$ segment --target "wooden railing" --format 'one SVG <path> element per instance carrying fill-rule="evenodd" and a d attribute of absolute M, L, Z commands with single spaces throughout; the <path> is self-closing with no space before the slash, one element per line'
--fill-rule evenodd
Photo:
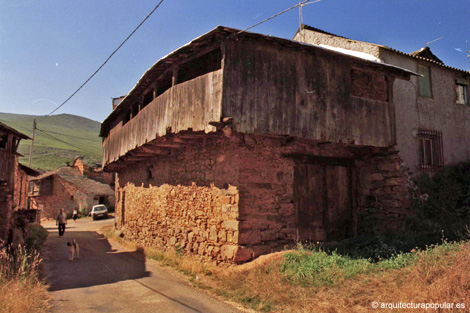
<path fill-rule="evenodd" d="M 126 123 L 120 123 L 111 130 L 103 142 L 103 166 L 116 161 L 128 152 L 167 133 L 167 129 L 171 128 L 172 134 L 191 128 L 195 131 L 209 131 L 213 128 L 207 124 L 212 121 L 219 121 L 221 116 L 222 82 L 222 70 L 218 70 L 174 86 L 166 91 L 141 110 L 138 114 Z"/>

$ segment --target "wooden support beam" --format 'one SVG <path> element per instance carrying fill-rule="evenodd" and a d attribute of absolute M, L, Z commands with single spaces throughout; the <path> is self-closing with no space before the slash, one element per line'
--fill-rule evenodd
<path fill-rule="evenodd" d="M 156 143 L 151 143 L 153 146 L 161 148 L 177 149 L 181 149 L 184 148 L 184 145 L 180 143 L 163 142 L 160 142 Z"/>
<path fill-rule="evenodd" d="M 171 152 L 168 150 L 157 147 L 148 145 L 146 145 L 144 146 L 139 147 L 140 150 L 147 153 L 151 153 L 153 155 L 167 155 Z"/>
<path fill-rule="evenodd" d="M 125 156 L 121 157 L 122 160 L 126 162 L 139 162 L 144 161 L 149 159 L 150 158 L 146 157 L 130 156 Z"/>

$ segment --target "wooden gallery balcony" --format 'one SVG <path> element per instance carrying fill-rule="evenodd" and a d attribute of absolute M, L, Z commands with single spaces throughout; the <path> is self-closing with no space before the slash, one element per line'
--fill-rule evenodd
<path fill-rule="evenodd" d="M 182 131 L 191 130 L 195 132 L 207 132 L 214 131 L 215 127 L 208 125 L 212 121 L 219 121 L 221 117 L 222 79 L 222 70 L 220 66 L 220 49 L 205 57 L 218 59 L 214 64 L 205 64 L 202 69 L 195 68 L 193 64 L 186 64 L 186 66 L 168 71 L 156 84 L 152 84 L 151 88 L 123 114 L 116 121 L 103 141 L 103 164 L 106 165 L 119 160 L 129 162 L 138 161 L 146 155 L 168 153 L 168 149 L 175 148 L 176 144 L 167 143 L 151 144 L 149 143 L 169 133 L 178 133 Z M 200 73 L 207 70 L 207 73 Z"/>
<path fill-rule="evenodd" d="M 168 140 L 167 134 L 179 134 L 188 131 L 188 136 L 197 133 L 202 134 L 216 130 L 209 122 L 222 122 L 224 118 L 231 118 L 234 131 L 245 133 L 254 133 L 300 137 L 325 142 L 337 142 L 365 146 L 388 147 L 395 144 L 395 126 L 392 88 L 395 78 L 408 80 L 413 73 L 400 68 L 312 45 L 304 44 L 290 40 L 244 32 L 224 27 L 217 28 L 162 58 L 149 69 L 130 92 L 103 123 L 100 135 L 103 139 L 103 164 L 105 170 L 112 171 L 131 162 L 138 162 L 158 154 L 167 154 L 168 150 L 180 146 L 174 139 L 181 140 L 181 136 Z"/>

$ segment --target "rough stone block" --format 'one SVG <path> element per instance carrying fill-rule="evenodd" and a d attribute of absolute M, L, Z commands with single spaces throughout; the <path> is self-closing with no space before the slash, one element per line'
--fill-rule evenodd
<path fill-rule="evenodd" d="M 241 246 L 236 250 L 233 260 L 235 262 L 245 262 L 251 260 L 253 257 L 253 250 L 254 249 Z"/>
<path fill-rule="evenodd" d="M 272 253 L 273 250 L 272 249 L 269 245 L 257 245 L 252 247 L 253 251 L 253 258 L 256 258 L 260 256 L 260 255 L 264 255 L 267 254 Z"/>
<path fill-rule="evenodd" d="M 264 230 L 266 231 L 261 231 L 260 236 L 261 234 L 261 241 L 272 241 L 277 239 L 277 233 L 279 233 L 275 230 Z"/>
<path fill-rule="evenodd" d="M 239 226 L 239 221 L 235 220 L 227 220 L 223 222 L 221 226 L 227 230 L 238 230 Z"/>
<path fill-rule="evenodd" d="M 250 230 L 248 231 L 242 231 L 239 233 L 239 237 L 238 242 L 240 245 L 251 244 L 257 244 L 261 243 L 262 239 L 261 238 L 261 234 L 259 230 Z"/>
<path fill-rule="evenodd" d="M 216 242 L 218 241 L 217 231 L 217 227 L 214 225 L 212 226 L 211 226 L 210 230 L 209 239 Z"/>
<path fill-rule="evenodd" d="M 232 245 L 223 245 L 220 249 L 221 255 L 223 260 L 232 261 L 238 249 L 238 246 Z"/>

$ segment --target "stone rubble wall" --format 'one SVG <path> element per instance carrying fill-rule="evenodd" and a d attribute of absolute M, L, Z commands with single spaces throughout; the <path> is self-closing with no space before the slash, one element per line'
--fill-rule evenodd
<path fill-rule="evenodd" d="M 125 207 L 124 214 L 125 226 L 123 230 L 126 237 L 146 246 L 151 246 L 181 250 L 209 257 L 218 261 L 239 262 L 244 253 L 242 248 L 238 246 L 239 236 L 239 212 L 238 208 L 239 194 L 237 187 L 230 186 L 225 190 L 213 186 L 209 187 L 202 187 L 195 184 L 188 186 L 173 186 L 166 184 L 160 186 L 138 187 L 132 184 L 127 184 L 122 190 L 125 194 Z M 123 216 L 119 214 L 117 224 Z"/>
<path fill-rule="evenodd" d="M 49 195 L 34 196 L 30 197 L 31 204 L 31 208 L 42 210 L 41 214 L 41 218 L 56 218 L 60 209 L 64 209 L 65 212 L 70 218 L 74 209 L 79 209 L 84 208 L 85 212 L 89 212 L 93 205 L 93 196 L 88 195 L 74 187 L 74 185 L 65 181 L 61 178 L 55 177 L 53 181 L 53 185 L 52 187 L 53 193 Z"/>
<path fill-rule="evenodd" d="M 244 262 L 264 254 L 280 250 L 296 241 L 294 191 L 294 173 L 295 159 L 289 156 L 300 152 L 309 155 L 350 159 L 355 160 L 352 172 L 354 209 L 357 217 L 355 232 L 359 234 L 386 229 L 397 229 L 400 219 L 408 213 L 409 193 L 406 183 L 406 174 L 400 169 L 400 159 L 393 149 L 359 147 L 344 143 L 317 143 L 300 139 L 276 138 L 260 135 L 247 135 L 235 133 L 229 138 L 223 138 L 214 143 L 200 146 L 190 146 L 179 152 L 141 162 L 120 170 L 116 182 L 116 228 L 122 230 L 125 236 L 147 246 L 177 249 L 209 257 L 219 262 Z"/>
<path fill-rule="evenodd" d="M 359 168 L 359 175 L 357 183 L 359 192 L 358 203 L 358 233 L 375 233 L 387 230 L 398 230 L 402 219 L 409 214 L 408 208 L 411 203 L 411 190 L 408 181 L 409 174 L 401 166 L 402 161 L 396 153 L 391 153 L 390 155 L 382 156 L 373 156 L 356 162 L 356 167 Z"/>

